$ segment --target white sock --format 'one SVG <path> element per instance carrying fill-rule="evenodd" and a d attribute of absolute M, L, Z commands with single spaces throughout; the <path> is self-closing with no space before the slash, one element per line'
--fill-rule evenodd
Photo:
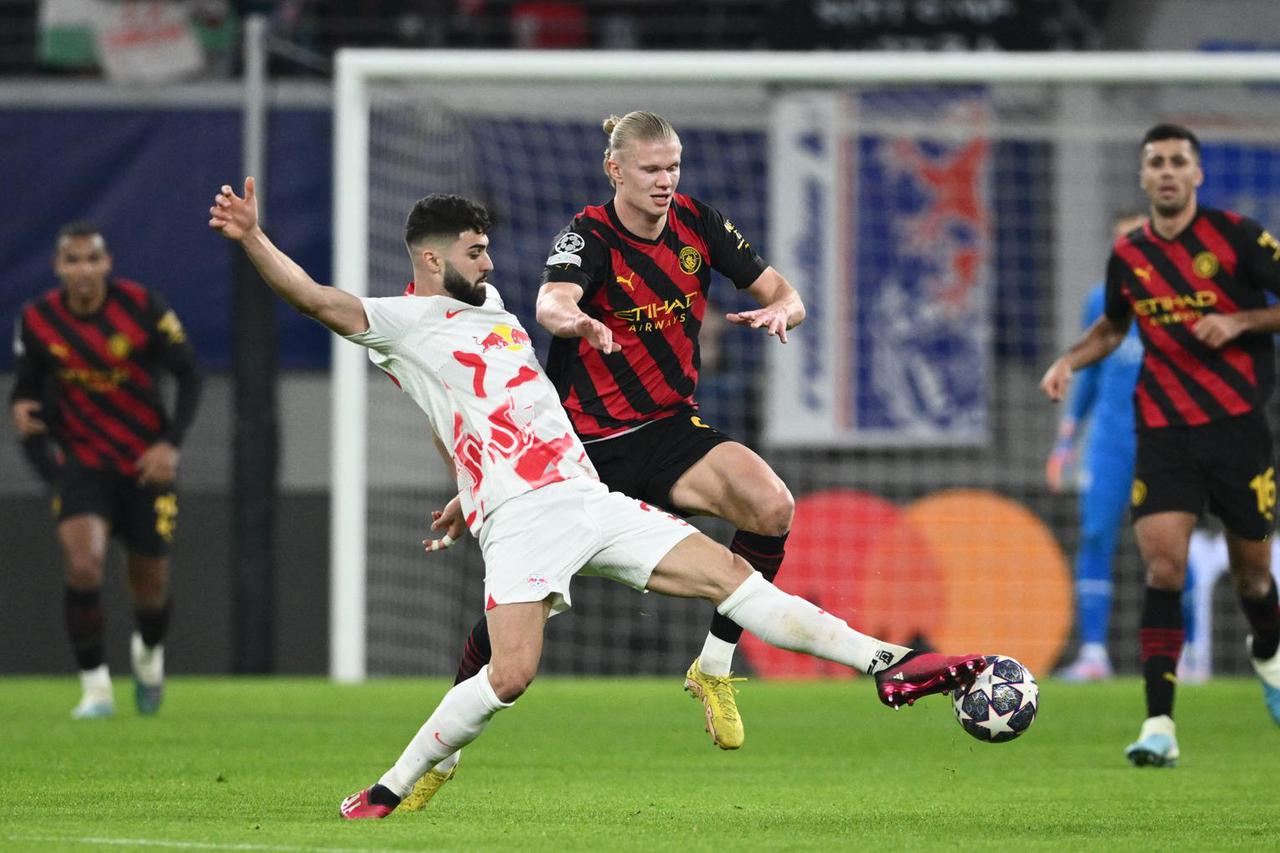
<path fill-rule="evenodd" d="M 473 677 L 456 685 L 449 691 L 406 748 L 394 766 L 382 776 L 378 782 L 402 798 L 408 794 L 417 780 L 431 768 L 478 737 L 494 713 L 513 704 L 500 702 L 488 679 L 489 666 L 487 664 Z"/>
<path fill-rule="evenodd" d="M 1099 643 L 1086 643 L 1081 646 L 1079 654 L 1079 659 L 1095 662 L 1109 662 L 1109 657 L 1105 644 Z"/>
<path fill-rule="evenodd" d="M 162 643 L 149 648 L 143 641 L 140 633 L 135 631 L 131 637 L 131 661 L 134 673 L 138 681 L 145 685 L 154 686 L 162 683 L 164 679 L 164 647 Z"/>
<path fill-rule="evenodd" d="M 442 774 L 447 774 L 451 769 L 455 767 L 460 759 L 463 750 L 459 749 L 436 764 L 432 769 Z"/>
<path fill-rule="evenodd" d="M 698 667 L 704 674 L 719 677 L 728 677 L 731 673 L 733 656 L 736 649 L 736 644 L 729 643 L 709 633 L 706 638 L 702 651 L 699 657 Z"/>
<path fill-rule="evenodd" d="M 96 698 L 112 698 L 112 687 L 108 665 L 104 663 L 93 669 L 81 670 L 79 674 L 83 694 L 92 695 Z"/>
<path fill-rule="evenodd" d="M 716 608 L 722 614 L 769 644 L 782 649 L 801 652 L 843 664 L 863 672 L 872 673 L 894 664 L 909 652 L 910 648 L 884 642 L 851 629 L 844 621 L 820 609 L 806 600 L 783 592 L 764 579 L 760 572 L 754 572 Z"/>

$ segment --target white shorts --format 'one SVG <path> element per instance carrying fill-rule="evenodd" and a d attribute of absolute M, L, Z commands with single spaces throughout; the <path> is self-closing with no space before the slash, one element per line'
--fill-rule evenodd
<path fill-rule="evenodd" d="M 552 616 L 571 607 L 570 580 L 576 574 L 602 576 L 643 591 L 654 568 L 674 546 L 697 530 L 686 522 L 666 512 L 619 493 L 611 492 L 598 480 L 577 478 L 538 488 L 504 502 L 485 521 L 478 536 L 486 568 L 485 587 L 485 610 L 497 605 L 550 600 Z"/>

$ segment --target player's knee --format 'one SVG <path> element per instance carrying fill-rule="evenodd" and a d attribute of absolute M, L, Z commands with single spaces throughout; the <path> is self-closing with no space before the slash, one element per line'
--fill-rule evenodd
<path fill-rule="evenodd" d="M 755 570 L 741 557 L 726 550 L 722 561 L 717 561 L 713 569 L 706 574 L 707 589 L 703 597 L 717 605 L 731 595 Z"/>
<path fill-rule="evenodd" d="M 793 522 L 795 509 L 794 498 L 784 484 L 779 481 L 773 489 L 764 492 L 755 499 L 755 519 L 754 532 L 769 536 L 781 536 L 789 531 Z"/>
<path fill-rule="evenodd" d="M 514 702 L 526 691 L 536 676 L 536 666 L 517 662 L 504 663 L 495 661 L 490 663 L 488 673 L 490 684 L 498 699 L 506 703 Z"/>
<path fill-rule="evenodd" d="M 1269 593 L 1272 582 L 1272 578 L 1269 565 L 1247 564 L 1232 572 L 1233 578 L 1238 594 L 1247 598 L 1258 599 L 1265 597 Z"/>
<path fill-rule="evenodd" d="M 135 605 L 144 609 L 157 609 L 164 606 L 167 596 L 167 584 L 161 581 L 149 581 L 132 585 L 132 592 Z"/>
<path fill-rule="evenodd" d="M 93 588 L 102 586 L 104 555 L 90 550 L 68 553 L 66 564 L 67 581 L 68 585 L 78 588 Z"/>
<path fill-rule="evenodd" d="M 1180 591 L 1183 587 L 1185 579 L 1185 562 L 1166 555 L 1150 555 L 1146 561 L 1146 582 L 1148 586 L 1157 589 L 1173 591 Z"/>

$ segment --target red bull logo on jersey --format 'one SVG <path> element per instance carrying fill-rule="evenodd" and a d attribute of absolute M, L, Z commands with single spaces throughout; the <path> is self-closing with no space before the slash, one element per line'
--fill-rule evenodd
<path fill-rule="evenodd" d="M 487 353 L 492 350 L 505 349 L 516 351 L 531 345 L 531 338 L 526 332 L 519 328 L 503 324 L 499 324 L 494 326 L 490 332 L 483 337 L 475 338 L 476 342 L 480 347 L 482 353 Z"/>

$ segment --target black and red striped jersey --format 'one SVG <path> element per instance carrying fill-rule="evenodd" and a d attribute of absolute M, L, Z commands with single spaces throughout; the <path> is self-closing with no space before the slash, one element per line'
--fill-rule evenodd
<path fill-rule="evenodd" d="M 105 300 L 95 313 L 83 317 L 70 311 L 63 288 L 52 289 L 23 308 L 13 340 L 18 372 L 11 399 L 49 400 L 44 390 L 52 384 L 57 408 L 51 417 L 44 401 L 42 415 L 70 463 L 94 469 L 111 469 L 131 477 L 137 473 L 136 460 L 149 446 L 163 439 L 179 445 L 198 405 L 200 381 L 193 349 L 178 318 L 159 294 L 131 281 L 114 277 L 108 282 Z M 161 368 L 178 377 L 178 398 L 172 418 L 164 409 L 158 381 Z"/>
<path fill-rule="evenodd" d="M 619 220 L 612 202 L 586 208 L 556 237 L 542 280 L 571 282 L 583 287 L 580 309 L 610 327 L 621 351 L 605 355 L 581 338 L 553 338 L 545 366 L 578 433 L 585 441 L 616 435 L 653 420 L 698 408 L 695 399 L 700 364 L 698 340 L 713 268 L 742 289 L 754 283 L 767 266 L 734 225 L 716 209 L 677 192 L 670 207 L 666 225 L 657 239 L 647 240 L 630 233 Z"/>
<path fill-rule="evenodd" d="M 1217 350 L 1197 340 L 1191 332 L 1197 320 L 1205 315 L 1265 308 L 1268 304 L 1266 291 L 1280 294 L 1280 244 L 1258 223 L 1231 211 L 1199 208 L 1189 225 L 1172 240 L 1164 239 L 1147 224 L 1115 241 L 1108 265 L 1105 314 L 1116 323 L 1135 318 L 1144 347 L 1144 358 L 1134 397 L 1139 427 L 1192 426 L 1246 413 L 1262 405 L 1274 385 L 1274 348 L 1271 333 L 1246 333 Z"/>

